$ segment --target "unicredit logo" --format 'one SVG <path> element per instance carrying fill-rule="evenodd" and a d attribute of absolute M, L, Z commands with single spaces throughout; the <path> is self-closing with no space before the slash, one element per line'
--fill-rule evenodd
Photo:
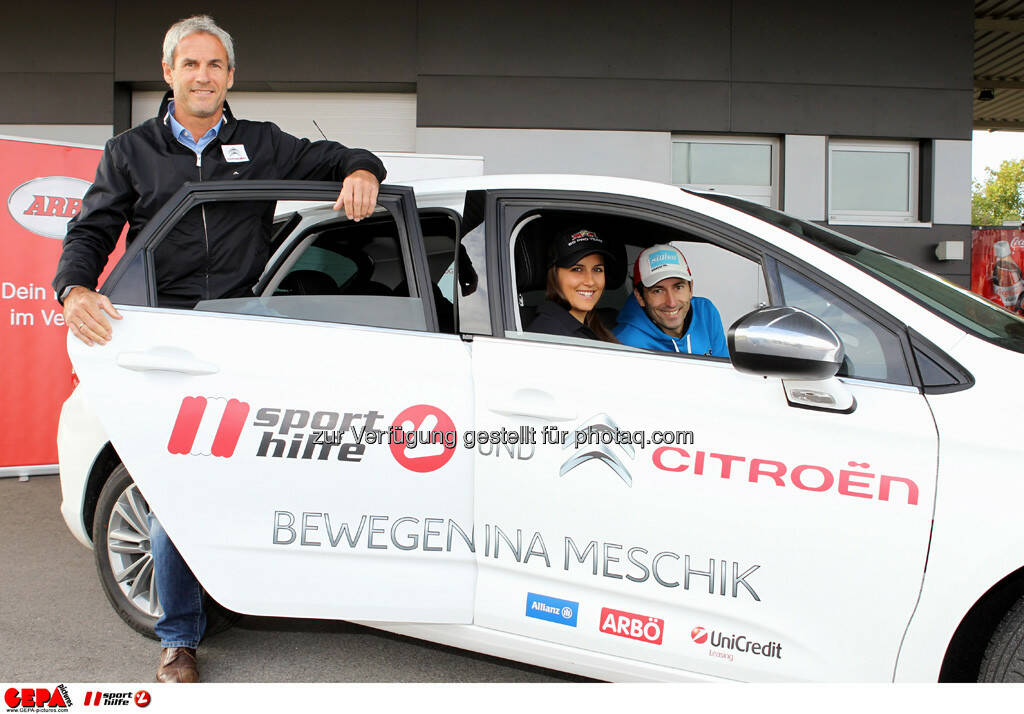
<path fill-rule="evenodd" d="M 232 457 L 250 409 L 250 404 L 238 400 L 215 397 L 200 397 L 186 397 L 182 400 L 168 444 L 168 451 L 173 454 L 208 455 L 223 457 Z"/>
<path fill-rule="evenodd" d="M 691 639 L 698 645 L 710 644 L 711 654 L 732 661 L 732 652 L 754 655 L 769 658 L 782 659 L 782 643 L 776 641 L 758 642 L 743 634 L 727 633 L 717 630 L 707 631 L 703 626 L 696 626 L 691 631 Z"/>

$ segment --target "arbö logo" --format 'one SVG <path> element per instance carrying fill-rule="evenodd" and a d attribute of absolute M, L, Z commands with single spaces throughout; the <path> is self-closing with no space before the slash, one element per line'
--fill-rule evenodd
<path fill-rule="evenodd" d="M 49 238 L 62 239 L 65 234 L 68 220 L 80 212 L 83 198 L 91 184 L 81 179 L 61 176 L 51 176 L 31 180 L 18 186 L 8 197 L 8 210 L 11 216 L 19 225 L 35 234 Z"/>
<path fill-rule="evenodd" d="M 446 441 L 445 434 L 455 434 L 455 426 L 451 418 L 442 410 L 432 405 L 421 404 L 409 407 L 401 412 L 392 423 L 391 430 L 392 434 L 417 432 L 417 437 L 414 442 L 415 446 L 409 449 L 409 439 L 392 439 L 389 445 L 392 455 L 399 464 L 409 470 L 419 473 L 428 473 L 441 468 L 451 459 L 455 452 L 455 446 L 451 438 Z"/>
<path fill-rule="evenodd" d="M 691 632 L 691 637 L 696 644 L 703 644 L 707 642 L 709 636 L 707 631 L 702 626 L 696 626 Z"/>
<path fill-rule="evenodd" d="M 210 455 L 228 458 L 233 455 L 250 409 L 250 404 L 238 400 L 215 397 L 185 397 L 182 401 L 168 444 L 168 451 L 173 454 Z"/>
<path fill-rule="evenodd" d="M 602 608 L 600 618 L 600 632 L 637 640 L 657 645 L 662 645 L 665 621 L 659 618 L 606 608 Z"/>

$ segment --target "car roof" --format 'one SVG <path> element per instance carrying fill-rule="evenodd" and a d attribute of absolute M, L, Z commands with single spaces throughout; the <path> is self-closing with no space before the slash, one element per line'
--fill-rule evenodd
<path fill-rule="evenodd" d="M 445 194 L 470 190 L 502 190 L 506 189 L 582 191 L 620 194 L 679 204 L 688 203 L 687 197 L 694 195 L 676 186 L 644 180 L 606 176 L 562 174 L 498 174 L 477 176 L 418 180 L 404 184 L 413 188 L 417 195 Z"/>

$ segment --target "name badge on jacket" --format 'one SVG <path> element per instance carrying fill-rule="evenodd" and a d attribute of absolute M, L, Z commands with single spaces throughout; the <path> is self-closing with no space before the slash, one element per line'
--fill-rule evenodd
<path fill-rule="evenodd" d="M 221 147 L 226 161 L 231 163 L 244 162 L 249 161 L 244 145 L 240 144 L 233 144 L 231 145 L 225 144 Z"/>

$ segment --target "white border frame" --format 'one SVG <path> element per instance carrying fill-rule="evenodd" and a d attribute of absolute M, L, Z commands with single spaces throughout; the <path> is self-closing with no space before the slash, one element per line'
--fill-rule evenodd
<path fill-rule="evenodd" d="M 930 226 L 918 220 L 919 206 L 920 172 L 920 147 L 917 141 L 846 139 L 830 139 L 827 144 L 826 211 L 828 223 L 836 225 Z M 908 158 L 908 211 L 859 210 L 833 210 L 832 205 L 833 155 L 834 151 L 847 151 L 895 154 L 906 154 Z"/>
<path fill-rule="evenodd" d="M 678 143 L 729 144 L 756 145 L 767 145 L 771 148 L 770 186 L 709 184 L 689 183 L 685 184 L 675 183 L 674 176 L 670 176 L 670 184 L 698 190 L 719 192 L 734 195 L 761 203 L 757 198 L 768 199 L 767 207 L 780 210 L 781 144 L 781 137 L 749 135 L 703 135 L 673 134 L 670 141 L 673 146 Z M 673 157 L 669 156 L 670 174 L 674 170 Z"/>

